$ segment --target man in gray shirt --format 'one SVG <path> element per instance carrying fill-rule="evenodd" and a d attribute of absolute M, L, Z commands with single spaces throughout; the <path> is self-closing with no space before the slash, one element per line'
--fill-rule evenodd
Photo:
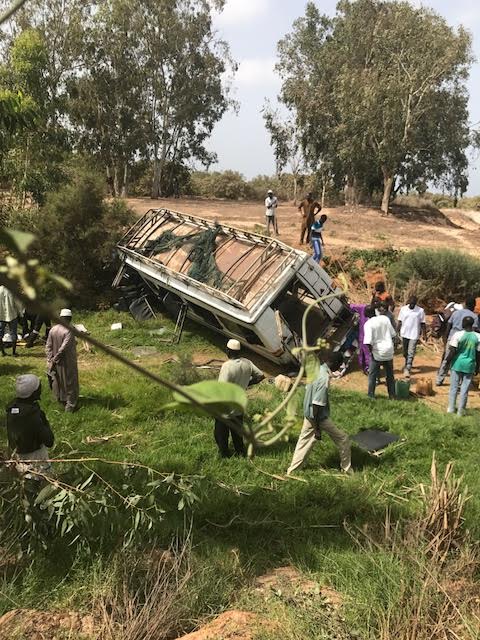
<path fill-rule="evenodd" d="M 474 295 L 467 295 L 465 299 L 464 308 L 455 311 L 450 317 L 444 335 L 444 351 L 440 367 L 437 374 L 436 386 L 442 386 L 449 371 L 450 365 L 448 361 L 448 345 L 453 337 L 456 333 L 463 330 L 463 319 L 470 316 L 474 320 L 473 331 L 480 332 L 479 318 L 474 311 L 476 301 Z"/>
<path fill-rule="evenodd" d="M 240 357 L 241 346 L 238 340 L 232 339 L 228 341 L 226 351 L 228 359 L 222 366 L 220 370 L 218 381 L 236 384 L 245 390 L 251 384 L 256 384 L 264 379 L 265 375 L 252 362 L 245 358 Z M 229 436 L 231 434 L 236 456 L 246 456 L 246 451 L 242 436 L 232 424 L 233 423 L 238 427 L 243 426 L 244 414 L 233 411 L 222 420 L 215 418 L 214 437 L 221 457 L 226 458 L 231 457 L 231 453 L 229 449 Z"/>

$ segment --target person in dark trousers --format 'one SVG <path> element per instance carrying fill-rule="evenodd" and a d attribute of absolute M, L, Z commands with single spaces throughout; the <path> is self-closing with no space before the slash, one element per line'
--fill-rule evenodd
<path fill-rule="evenodd" d="M 49 466 L 48 461 L 49 457 L 48 450 L 54 443 L 54 436 L 47 418 L 39 404 L 41 393 L 41 383 L 39 378 L 31 373 L 16 377 L 16 397 L 7 407 L 6 411 L 7 433 L 10 454 L 18 458 L 17 470 L 22 472 L 47 470 Z"/>
<path fill-rule="evenodd" d="M 304 244 L 304 239 L 306 234 L 306 244 L 310 242 L 311 227 L 315 220 L 315 214 L 321 210 L 321 204 L 314 199 L 312 193 L 308 193 L 298 207 L 298 211 L 302 213 L 302 220 L 300 238 L 300 244 Z"/>
<path fill-rule="evenodd" d="M 442 386 L 450 368 L 450 361 L 448 357 L 448 345 L 455 334 L 463 329 L 463 320 L 467 317 L 473 318 L 473 330 L 478 332 L 480 329 L 478 316 L 474 311 L 476 302 L 474 295 L 466 295 L 464 308 L 455 310 L 449 319 L 444 335 L 444 351 L 440 367 L 437 374 L 436 382 L 436 386 Z"/>
<path fill-rule="evenodd" d="M 245 390 L 251 384 L 256 384 L 263 380 L 265 376 L 263 372 L 256 367 L 250 360 L 240 357 L 241 347 L 239 340 L 232 339 L 228 341 L 226 351 L 228 359 L 222 366 L 219 375 L 218 381 L 236 384 Z M 214 436 L 221 457 L 226 458 L 231 457 L 231 453 L 229 449 L 229 436 L 231 435 L 236 455 L 245 456 L 246 452 L 242 436 L 232 424 L 233 423 L 240 428 L 243 426 L 244 414 L 236 412 L 232 412 L 223 419 L 215 419 Z"/>
<path fill-rule="evenodd" d="M 462 322 L 462 330 L 455 333 L 449 343 L 447 357 L 447 363 L 451 365 L 449 403 L 447 413 L 455 413 L 459 416 L 463 416 L 467 403 L 468 393 L 472 380 L 474 374 L 478 374 L 480 366 L 480 335 L 473 330 L 474 320 L 471 316 L 465 316 Z M 460 394 L 459 402 L 457 407 L 457 395 Z"/>
<path fill-rule="evenodd" d="M 381 366 L 383 366 L 385 371 L 388 394 L 390 399 L 395 399 L 395 384 L 393 368 L 394 346 L 394 340 L 396 337 L 396 332 L 390 320 L 387 315 L 388 310 L 386 302 L 380 302 L 376 307 L 375 316 L 370 318 L 365 324 L 364 329 L 364 344 L 367 345 L 371 353 L 371 360 L 369 368 L 368 383 L 368 396 L 373 399 L 375 398 L 375 391 Z"/>
<path fill-rule="evenodd" d="M 403 354 L 405 359 L 404 376 L 409 379 L 415 355 L 418 342 L 421 336 L 426 340 L 426 321 L 424 308 L 417 306 L 417 296 L 410 296 L 406 305 L 402 306 L 399 313 L 397 330 L 402 340 Z"/>
<path fill-rule="evenodd" d="M 29 348 L 33 347 L 40 335 L 41 328 L 45 323 L 45 340 L 47 340 L 49 332 L 51 328 L 51 322 L 48 317 L 39 315 L 35 315 L 33 321 L 33 325 L 30 331 L 26 340 L 26 347 Z"/>

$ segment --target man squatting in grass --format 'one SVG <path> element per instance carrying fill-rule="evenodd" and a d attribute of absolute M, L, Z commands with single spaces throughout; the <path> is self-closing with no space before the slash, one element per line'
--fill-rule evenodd
<path fill-rule="evenodd" d="M 41 385 L 40 380 L 36 375 L 26 374 L 16 377 L 16 397 L 6 408 L 7 435 L 10 454 L 17 457 L 22 461 L 17 464 L 17 471 L 24 473 L 30 470 L 47 471 L 50 465 L 46 462 L 49 458 L 48 449 L 54 445 L 54 436 L 47 418 L 45 414 L 40 407 L 39 402 L 41 394 Z"/>
<path fill-rule="evenodd" d="M 380 371 L 380 367 L 383 365 L 385 371 L 388 394 L 390 399 L 395 399 L 395 383 L 393 369 L 394 345 L 394 340 L 396 337 L 396 332 L 390 320 L 387 315 L 388 309 L 386 302 L 380 302 L 377 306 L 375 311 L 376 315 L 372 317 L 365 323 L 364 330 L 364 343 L 370 349 L 371 355 L 368 378 L 368 396 L 373 399 L 375 398 L 375 392 L 377 381 Z"/>
<path fill-rule="evenodd" d="M 478 374 L 480 366 L 480 335 L 473 330 L 474 320 L 471 316 L 465 316 L 462 322 L 462 330 L 455 333 L 450 341 L 447 356 L 447 365 L 451 365 L 449 401 L 447 412 L 453 414 L 456 410 L 458 416 L 462 416 L 467 404 L 468 392 L 474 374 Z M 457 409 L 457 398 L 459 392 L 460 398 Z"/>
<path fill-rule="evenodd" d="M 421 334 L 426 341 L 426 322 L 424 309 L 417 305 L 417 296 L 411 296 L 406 305 L 402 306 L 399 313 L 397 330 L 402 340 L 403 354 L 405 361 L 404 374 L 406 378 L 409 378 L 413 363 L 419 338 Z"/>
<path fill-rule="evenodd" d="M 269 234 L 270 226 L 271 224 L 273 229 L 277 236 L 279 235 L 278 228 L 277 216 L 277 212 L 278 200 L 271 189 L 267 191 L 267 196 L 265 200 L 266 214 L 266 233 Z"/>
<path fill-rule="evenodd" d="M 444 335 L 444 342 L 445 348 L 440 367 L 437 374 L 436 382 L 436 386 L 442 386 L 449 370 L 450 362 L 448 355 L 449 350 L 448 346 L 455 334 L 463 329 L 463 322 L 464 318 L 469 317 L 473 319 L 473 327 L 474 331 L 480 331 L 478 315 L 474 313 L 475 303 L 475 299 L 473 295 L 467 295 L 465 301 L 465 308 L 457 310 L 450 316 Z"/>
<path fill-rule="evenodd" d="M 308 193 L 304 199 L 300 204 L 297 210 L 302 213 L 302 218 L 300 240 L 300 244 L 304 244 L 305 233 L 306 235 L 306 244 L 310 242 L 311 227 L 315 220 L 315 214 L 321 210 L 321 205 L 313 199 L 312 193 Z"/>
<path fill-rule="evenodd" d="M 219 382 L 227 382 L 236 384 L 245 390 L 251 384 L 256 384 L 265 378 L 264 373 L 255 366 L 250 360 L 240 357 L 241 346 L 239 341 L 231 338 L 227 343 L 227 347 L 226 352 L 228 359 L 221 367 L 218 379 Z M 232 419 L 239 427 L 243 426 L 244 414 L 233 411 L 223 420 L 215 419 L 214 436 L 221 457 L 226 458 L 231 457 L 231 453 L 229 449 L 229 434 L 231 435 L 235 451 L 235 455 L 246 456 L 246 451 L 242 436 L 232 425 Z"/>
<path fill-rule="evenodd" d="M 319 219 L 320 220 L 314 222 L 311 226 L 311 244 L 313 251 L 313 258 L 319 265 L 322 258 L 323 253 L 324 243 L 322 235 L 322 231 L 325 223 L 327 220 L 327 215 L 322 214 Z"/>
<path fill-rule="evenodd" d="M 327 433 L 339 451 L 341 471 L 352 475 L 351 458 L 351 447 L 348 435 L 337 427 L 330 418 L 329 393 L 329 387 L 331 375 L 331 371 L 327 363 L 323 363 L 319 367 L 316 379 L 306 386 L 303 408 L 304 420 L 301 432 L 289 467 L 287 471 L 287 475 L 291 474 L 297 469 L 303 465 L 316 441 L 321 439 L 322 432 Z"/>

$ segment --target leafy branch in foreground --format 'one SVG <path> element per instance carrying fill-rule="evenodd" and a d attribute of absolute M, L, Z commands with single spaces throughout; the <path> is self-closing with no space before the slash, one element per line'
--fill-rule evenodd
<path fill-rule="evenodd" d="M 19 553 L 33 553 L 37 548 L 47 549 L 53 544 L 59 544 L 59 540 L 66 546 L 76 545 L 91 550 L 106 543 L 120 541 L 125 548 L 141 542 L 145 544 L 154 539 L 167 511 L 182 511 L 192 506 L 197 500 L 196 487 L 202 478 L 198 476 L 180 476 L 173 473 L 162 473 L 146 466 L 98 459 L 67 459 L 54 461 L 68 463 L 70 469 L 63 475 L 52 477 L 45 473 L 34 471 L 28 472 L 32 479 L 15 471 L 15 461 L 6 461 L 0 481 L 0 547 Z M 102 474 L 101 465 L 115 465 L 118 472 L 114 481 L 107 481 Z"/>

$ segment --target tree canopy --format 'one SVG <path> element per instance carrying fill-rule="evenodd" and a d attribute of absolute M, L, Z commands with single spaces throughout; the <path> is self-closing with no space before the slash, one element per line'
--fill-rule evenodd
<path fill-rule="evenodd" d="M 280 99 L 293 113 L 301 133 L 305 155 L 311 165 L 327 164 L 336 179 L 368 189 L 369 185 L 383 183 L 382 209 L 387 212 L 395 181 L 410 188 L 420 180 L 447 183 L 460 194 L 466 190 L 466 150 L 470 140 L 469 135 L 466 81 L 472 60 L 470 35 L 462 28 L 455 30 L 441 17 L 429 9 L 412 7 L 409 3 L 386 0 L 340 0 L 334 18 L 323 16 L 313 2 L 307 5 L 305 15 L 294 23 L 292 32 L 280 41 L 278 69 L 283 81 Z"/>

